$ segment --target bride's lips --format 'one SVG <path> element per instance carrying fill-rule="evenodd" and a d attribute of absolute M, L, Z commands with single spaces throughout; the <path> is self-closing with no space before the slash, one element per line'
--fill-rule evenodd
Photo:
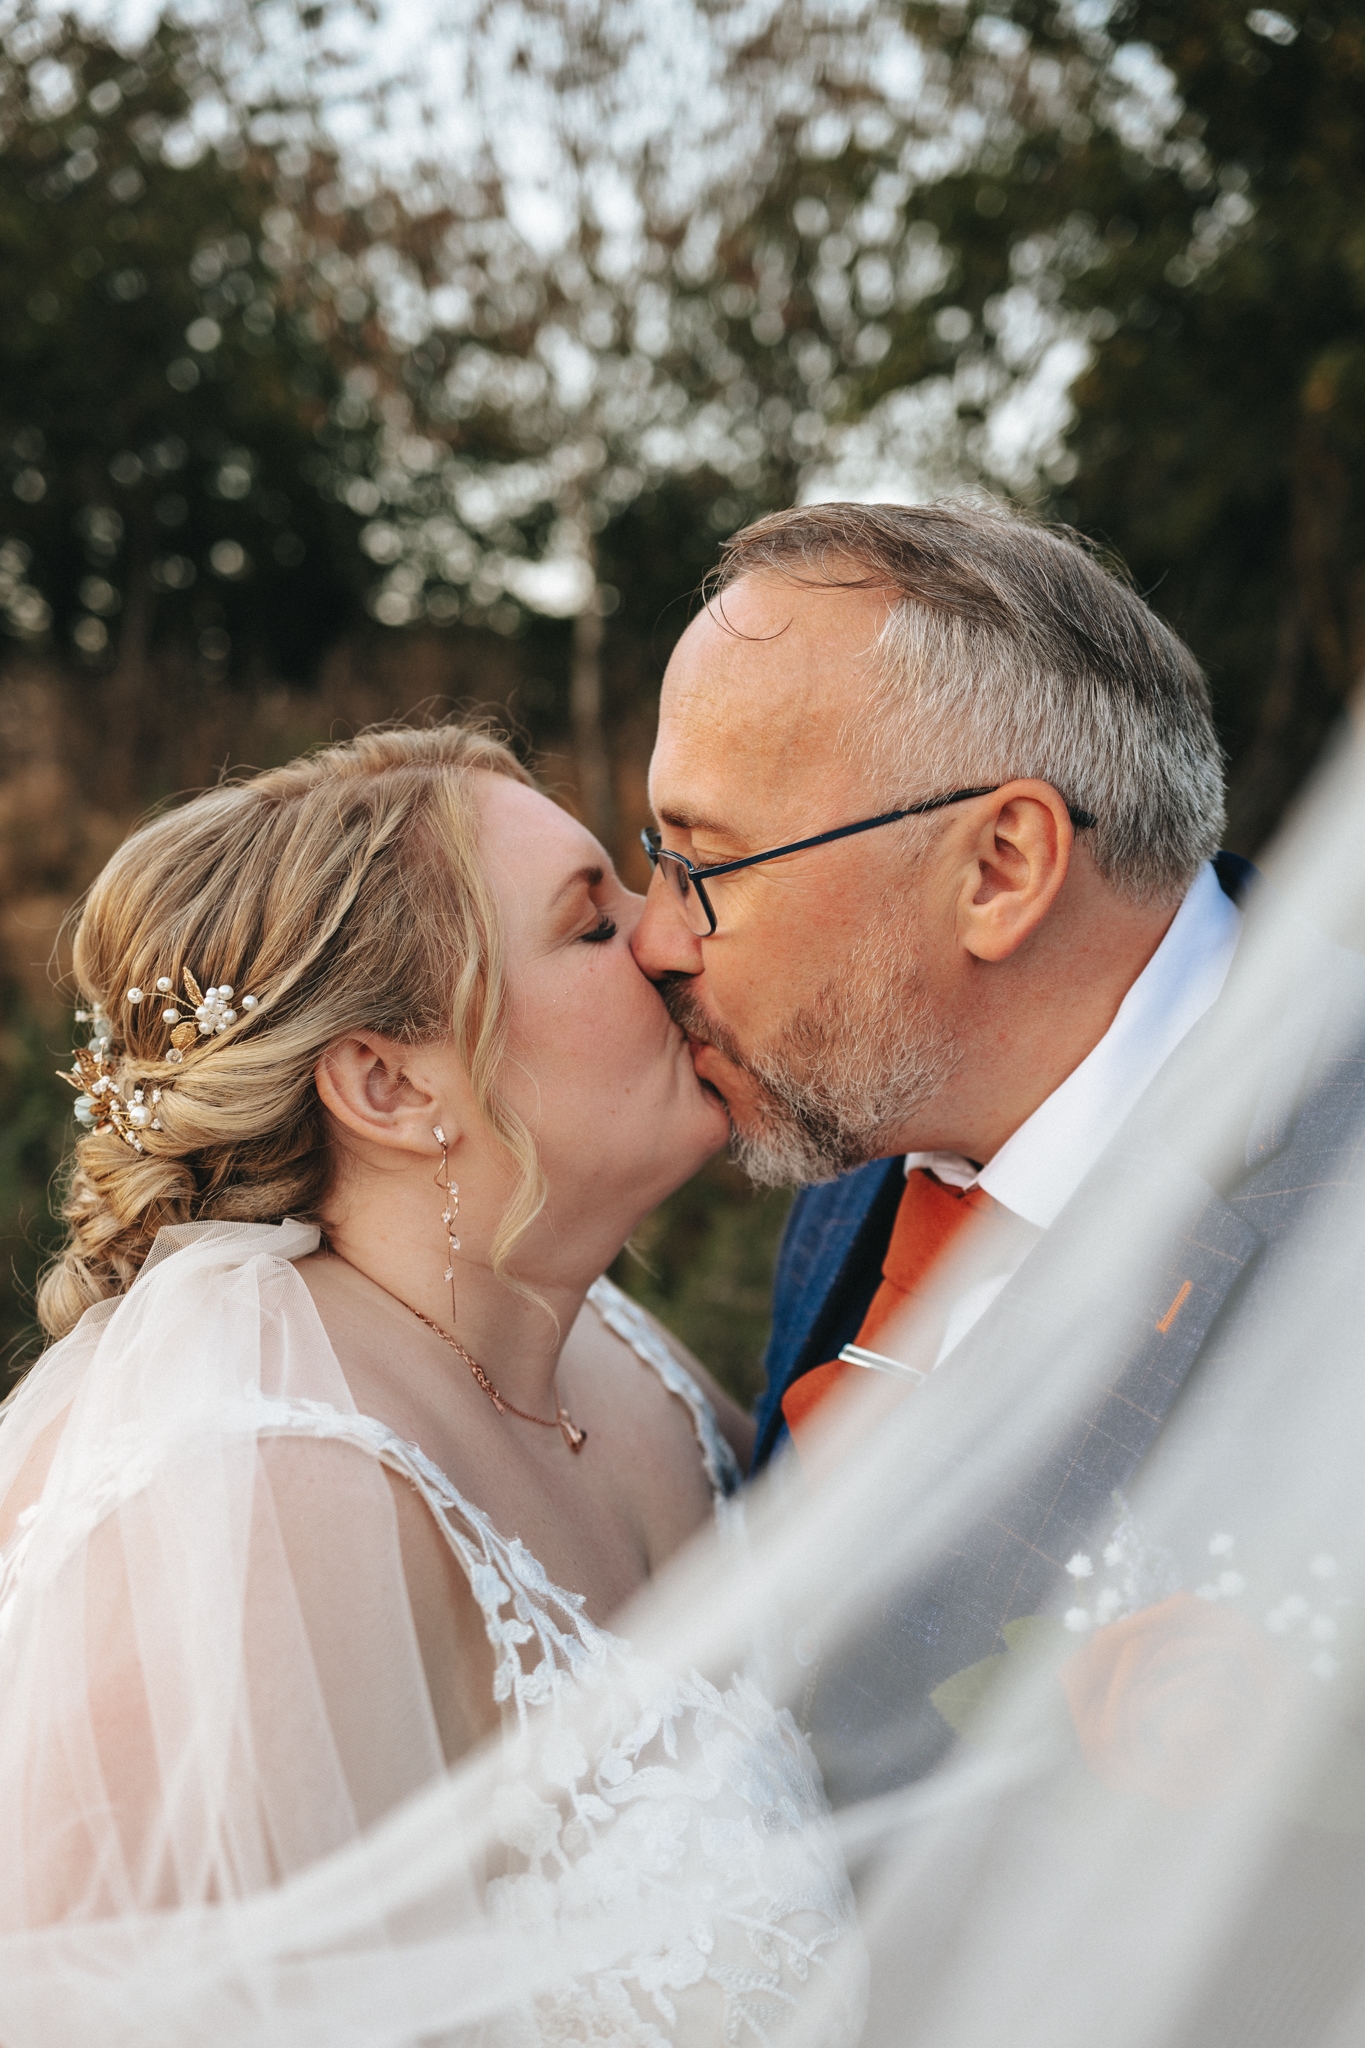
<path fill-rule="evenodd" d="M 721 1073 L 735 1071 L 711 1043 L 687 1031 L 685 1037 L 698 1081 L 705 1092 L 728 1108 L 727 1093 L 720 1080 Z"/>
<path fill-rule="evenodd" d="M 706 1056 L 716 1051 L 707 1041 L 699 1039 L 689 1032 L 685 1032 L 688 1049 L 697 1078 L 704 1091 L 724 1104 L 724 1097 L 714 1080 L 710 1078 L 705 1070 Z"/>
<path fill-rule="evenodd" d="M 751 1076 L 710 1042 L 698 1039 L 689 1034 L 689 1044 L 696 1073 L 703 1084 L 722 1099 L 733 1120 L 747 1109 L 756 1108 L 760 1094 Z"/>

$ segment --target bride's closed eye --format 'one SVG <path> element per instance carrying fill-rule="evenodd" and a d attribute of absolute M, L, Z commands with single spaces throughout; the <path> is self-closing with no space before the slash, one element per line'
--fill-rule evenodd
<path fill-rule="evenodd" d="M 589 931 L 581 935 L 584 943 L 597 944 L 608 941 L 616 935 L 618 928 L 616 921 L 604 913 L 599 923 Z"/>

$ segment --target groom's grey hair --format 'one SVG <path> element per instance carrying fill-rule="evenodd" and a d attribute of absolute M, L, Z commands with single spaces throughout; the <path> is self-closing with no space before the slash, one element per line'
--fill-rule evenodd
<path fill-rule="evenodd" d="M 950 500 L 927 506 L 831 503 L 773 513 L 728 540 L 709 590 L 719 598 L 742 576 L 767 573 L 807 587 L 885 589 L 892 605 L 871 652 L 870 701 L 844 737 L 887 782 L 888 808 L 956 788 L 1026 777 L 1044 780 L 1098 821 L 1087 836 L 1096 865 L 1114 890 L 1135 900 L 1177 900 L 1219 844 L 1224 820 L 1224 771 L 1205 678 L 1192 653 L 1130 586 L 1118 565 L 1104 562 L 1070 529 L 1043 526 L 994 505 Z"/>

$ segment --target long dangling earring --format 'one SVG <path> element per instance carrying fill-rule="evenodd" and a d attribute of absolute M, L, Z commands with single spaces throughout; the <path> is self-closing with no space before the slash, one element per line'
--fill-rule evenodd
<path fill-rule="evenodd" d="M 459 1188 L 449 1179 L 447 1141 L 441 1125 L 433 1126 L 433 1134 L 441 1150 L 442 1164 L 439 1174 L 435 1178 L 435 1184 L 443 1189 L 446 1199 L 441 1219 L 446 1232 L 448 1248 L 446 1266 L 443 1277 L 450 1286 L 452 1324 L 457 1321 L 454 1264 L 454 1255 L 460 1251 L 460 1240 L 454 1229 L 459 1210 Z"/>

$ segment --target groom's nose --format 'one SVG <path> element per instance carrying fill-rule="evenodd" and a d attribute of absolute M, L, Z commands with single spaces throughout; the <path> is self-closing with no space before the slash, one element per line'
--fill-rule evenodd
<path fill-rule="evenodd" d="M 655 982 L 670 973 L 697 975 L 704 966 L 703 941 L 690 930 L 684 918 L 675 892 L 667 888 L 661 875 L 656 870 L 630 942 L 634 957 L 642 972 Z"/>

